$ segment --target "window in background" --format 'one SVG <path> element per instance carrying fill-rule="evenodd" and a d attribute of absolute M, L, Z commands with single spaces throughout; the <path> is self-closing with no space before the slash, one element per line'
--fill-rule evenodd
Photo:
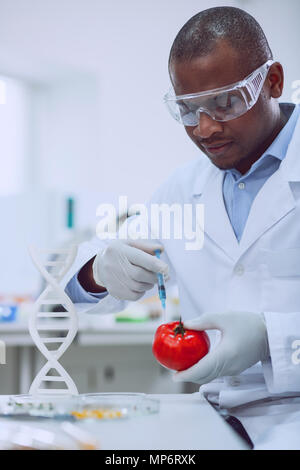
<path fill-rule="evenodd" d="M 24 189 L 26 179 L 26 160 L 28 152 L 29 132 L 30 117 L 29 114 L 29 91 L 27 86 L 23 82 L 2 76 L 0 76 L 0 161 L 1 169 L 0 196 L 17 193 Z"/>

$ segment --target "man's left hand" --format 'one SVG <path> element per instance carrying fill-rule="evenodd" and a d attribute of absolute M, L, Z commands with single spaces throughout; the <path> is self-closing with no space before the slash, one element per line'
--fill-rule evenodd
<path fill-rule="evenodd" d="M 221 331 L 221 339 L 219 344 L 197 363 L 185 371 L 177 372 L 172 379 L 177 382 L 181 381 L 194 382 L 200 384 L 208 383 L 219 377 L 237 375 L 258 362 L 267 359 L 269 352 L 267 331 L 263 315 L 258 313 L 242 312 L 228 312 L 224 313 L 217 313 L 205 314 L 195 319 L 184 322 L 184 327 L 188 329 L 199 330 L 203 330 L 216 329 Z"/>

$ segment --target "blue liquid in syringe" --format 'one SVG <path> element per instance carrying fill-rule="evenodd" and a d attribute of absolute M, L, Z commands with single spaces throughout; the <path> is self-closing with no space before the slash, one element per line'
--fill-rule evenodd
<path fill-rule="evenodd" d="M 165 313 L 166 305 L 166 291 L 164 282 L 164 278 L 163 274 L 159 273 L 157 274 L 158 282 L 158 292 L 161 303 L 164 310 Z M 155 254 L 157 258 L 160 258 L 160 250 L 155 250 Z"/>
<path fill-rule="evenodd" d="M 163 309 L 167 308 L 166 307 L 166 292 L 164 284 L 163 276 L 162 274 L 158 274 L 158 287 L 159 297 L 161 301 Z"/>

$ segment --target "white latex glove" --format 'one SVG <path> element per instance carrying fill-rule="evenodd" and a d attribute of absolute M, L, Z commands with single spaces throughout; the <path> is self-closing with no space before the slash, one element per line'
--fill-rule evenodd
<path fill-rule="evenodd" d="M 157 248 L 163 251 L 163 246 L 158 243 L 152 242 L 145 240 L 131 240 L 122 241 L 116 240 L 111 243 L 101 252 L 96 257 L 93 264 L 93 276 L 96 283 L 101 286 L 105 287 L 112 296 L 118 299 L 135 301 L 142 297 L 146 291 L 151 289 L 157 282 L 157 273 L 163 273 L 167 281 L 168 275 L 168 265 L 164 262 L 156 257 L 154 252 Z"/>
<path fill-rule="evenodd" d="M 188 329 L 201 330 L 217 329 L 221 331 L 221 339 L 218 345 L 197 363 L 195 365 L 184 371 L 176 373 L 173 377 L 174 382 L 183 381 L 194 382 L 200 384 L 208 383 L 219 377 L 237 375 L 258 362 L 266 359 L 269 355 L 269 351 L 266 325 L 262 314 L 246 312 L 228 312 L 226 313 L 217 313 L 205 314 L 195 319 L 184 322 L 184 327 Z"/>

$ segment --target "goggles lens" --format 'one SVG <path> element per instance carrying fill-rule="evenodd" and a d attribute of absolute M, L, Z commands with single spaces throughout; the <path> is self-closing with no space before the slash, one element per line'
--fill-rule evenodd
<path fill-rule="evenodd" d="M 202 112 L 209 114 L 213 119 L 221 121 L 227 121 L 241 115 L 247 111 L 247 106 L 244 98 L 240 92 L 236 91 L 234 92 L 227 92 L 216 95 L 211 95 L 206 97 L 187 100 L 180 100 L 177 102 L 173 102 L 176 108 L 171 112 L 177 114 L 176 119 L 187 126 L 194 126 L 198 125 L 201 111 Z"/>
<path fill-rule="evenodd" d="M 226 121 L 234 119 L 246 113 L 256 102 L 258 98 L 265 80 L 268 70 L 273 61 L 269 61 L 255 71 L 248 77 L 244 80 L 236 84 L 206 92 L 202 92 L 189 95 L 176 96 L 172 91 L 165 96 L 164 100 L 172 116 L 178 121 L 186 126 L 198 126 L 201 113 L 206 113 L 213 119 L 217 121 Z"/>

